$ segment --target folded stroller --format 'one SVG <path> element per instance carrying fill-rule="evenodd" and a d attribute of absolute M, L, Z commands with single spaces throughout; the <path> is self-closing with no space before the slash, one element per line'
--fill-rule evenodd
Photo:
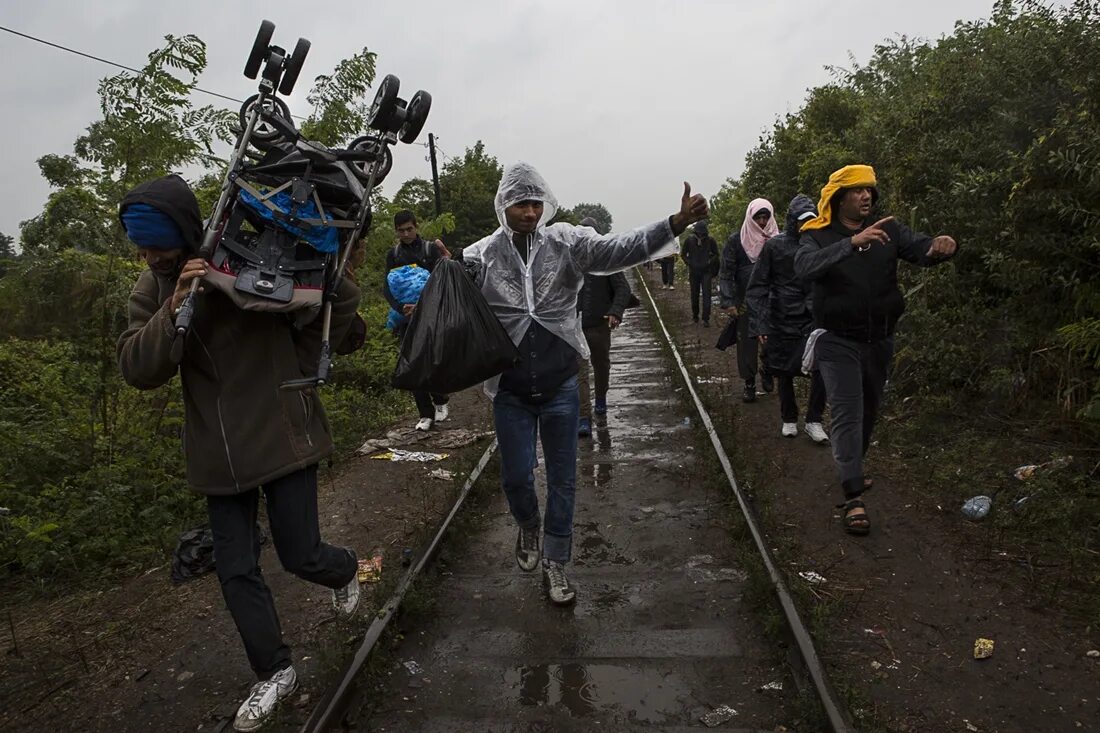
<path fill-rule="evenodd" d="M 289 95 L 293 90 L 311 43 L 300 38 L 291 54 L 270 43 L 275 25 L 265 20 L 261 25 L 245 68 L 245 77 L 255 79 L 262 69 L 258 93 L 247 99 L 239 112 L 240 126 L 218 200 L 205 229 L 199 255 L 209 262 L 204 282 L 227 295 L 241 309 L 286 313 L 299 328 L 322 314 L 322 340 L 317 375 L 283 384 L 286 390 L 325 384 L 331 365 L 329 334 L 332 300 L 343 277 L 349 254 L 371 224 L 370 192 L 386 178 L 392 164 L 391 144 L 413 142 L 424 127 L 432 99 L 425 91 L 418 91 L 408 103 L 397 97 L 400 81 L 390 74 L 381 81 L 368 115 L 368 125 L 378 133 L 355 138 L 346 149 L 332 149 L 303 138 L 295 127 L 287 104 L 275 94 Z M 182 348 L 193 314 L 198 281 L 176 316 L 177 348 Z"/>

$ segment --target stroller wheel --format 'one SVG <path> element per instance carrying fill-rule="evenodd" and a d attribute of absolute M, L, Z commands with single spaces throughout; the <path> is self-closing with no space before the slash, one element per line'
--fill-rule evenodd
<path fill-rule="evenodd" d="M 264 60 L 267 56 L 270 42 L 275 28 L 274 22 L 263 20 L 255 39 L 254 44 L 245 65 L 244 74 L 247 78 L 255 79 Z"/>
<path fill-rule="evenodd" d="M 348 150 L 373 150 L 376 154 L 375 159 L 370 161 L 354 161 L 349 164 L 356 175 L 365 183 L 370 179 L 371 166 L 378 166 L 375 178 L 375 186 L 379 185 L 389 173 L 393 162 L 392 153 L 388 147 L 377 137 L 369 135 L 357 138 L 348 145 Z"/>
<path fill-rule="evenodd" d="M 383 78 L 379 86 L 372 104 L 367 116 L 367 123 L 372 128 L 384 132 L 389 132 L 397 111 L 397 96 L 400 85 L 399 78 L 391 74 Z"/>
<path fill-rule="evenodd" d="M 414 142 L 424 127 L 431 105 L 432 97 L 427 91 L 420 90 L 411 98 L 406 109 L 406 119 L 400 130 L 399 138 L 403 142 L 409 144 Z"/>
<path fill-rule="evenodd" d="M 279 92 L 284 95 L 290 95 L 300 74 L 303 64 L 311 46 L 310 41 L 304 38 L 299 38 L 285 69 L 279 88 Z"/>
<path fill-rule="evenodd" d="M 261 114 L 252 132 L 252 138 L 261 142 L 268 142 L 278 139 L 280 134 L 275 126 L 265 120 Z M 289 122 L 292 118 L 289 108 L 283 100 L 273 96 L 267 96 L 264 103 L 264 112 L 270 115 L 276 114 Z M 242 131 L 246 128 L 251 110 L 260 95 L 254 95 L 245 100 L 239 113 L 239 121 Z"/>

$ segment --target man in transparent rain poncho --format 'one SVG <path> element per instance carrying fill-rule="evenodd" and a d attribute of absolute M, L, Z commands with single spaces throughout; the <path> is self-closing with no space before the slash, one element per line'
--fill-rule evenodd
<path fill-rule="evenodd" d="M 577 299 L 586 273 L 609 274 L 677 252 L 676 236 L 707 214 L 707 201 L 685 182 L 679 212 L 629 233 L 600 235 L 594 229 L 562 223 L 547 225 L 558 209 L 557 201 L 539 172 L 524 162 L 506 168 L 494 200 L 500 229 L 465 249 L 462 255 L 493 311 L 519 350 L 520 358 L 516 365 L 486 384 L 486 391 L 493 397 L 495 428 L 500 450 L 502 486 L 519 529 L 515 549 L 517 563 L 523 571 L 535 571 L 540 562 L 540 524 L 544 535 L 541 555 L 544 581 L 550 601 L 561 606 L 573 603 L 576 592 L 566 577 L 565 566 L 571 559 L 579 412 L 578 381 L 579 362 L 590 356 L 577 311 Z M 536 444 L 540 431 L 547 477 L 546 517 L 542 518 L 535 488 Z"/>

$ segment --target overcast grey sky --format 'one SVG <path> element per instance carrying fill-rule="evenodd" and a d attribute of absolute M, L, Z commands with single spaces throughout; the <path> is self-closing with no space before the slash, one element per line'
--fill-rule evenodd
<path fill-rule="evenodd" d="M 41 0 L 3 3 L 0 24 L 138 68 L 166 34 L 195 33 L 207 42 L 209 65 L 199 85 L 240 99 L 253 93 L 255 84 L 240 73 L 261 18 L 276 22 L 276 42 L 290 49 L 298 36 L 310 38 L 313 46 L 290 106 L 294 113 L 306 115 L 305 93 L 313 79 L 365 45 L 378 54 L 379 76 L 392 72 L 401 78 L 403 98 L 422 88 L 433 94 L 433 108 L 422 141 L 433 131 L 443 152 L 453 157 L 480 138 L 503 165 L 522 158 L 540 169 L 564 206 L 583 201 L 605 203 L 619 228 L 633 227 L 673 212 L 684 179 L 709 197 L 727 177 L 739 175 L 745 155 L 778 115 L 798 109 L 808 89 L 829 80 L 826 65 L 850 66 L 850 55 L 865 63 L 878 41 L 899 35 L 934 39 L 951 31 L 956 20 L 988 17 L 994 0 L 882 0 L 872 3 L 853 0 L 748 2 L 737 0 L 554 0 L 539 1 L 369 0 L 311 3 L 302 0 L 153 2 L 117 0 L 83 3 Z M 115 72 L 109 67 L 0 32 L 5 71 L 0 78 L 5 113 L 0 120 L 7 169 L 0 181 L 0 231 L 18 236 L 18 222 L 39 214 L 49 191 L 34 162 L 42 154 L 71 152 L 73 140 L 98 116 L 97 80 Z M 424 147 L 400 146 L 387 188 L 391 194 L 408 177 L 431 177 Z M 221 102 L 196 94 L 196 103 Z"/>

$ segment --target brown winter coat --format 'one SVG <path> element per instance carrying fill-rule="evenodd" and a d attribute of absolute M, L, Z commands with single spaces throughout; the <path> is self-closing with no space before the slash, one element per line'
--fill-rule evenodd
<path fill-rule="evenodd" d="M 284 315 L 241 310 L 217 290 L 200 296 L 180 362 L 174 361 L 170 352 L 176 333 L 169 308 L 175 281 L 147 270 L 141 275 L 129 299 L 129 325 L 118 340 L 117 353 L 124 380 L 141 389 L 152 389 L 165 384 L 179 371 L 181 375 L 186 416 L 184 444 L 188 482 L 195 491 L 209 495 L 225 495 L 251 489 L 319 461 L 334 451 L 329 425 L 316 390 L 280 391 L 281 382 L 314 374 L 318 358 L 321 332 L 321 317 L 298 332 Z M 345 278 L 333 304 L 331 343 L 340 343 L 354 317 L 360 297 L 359 289 Z"/>

